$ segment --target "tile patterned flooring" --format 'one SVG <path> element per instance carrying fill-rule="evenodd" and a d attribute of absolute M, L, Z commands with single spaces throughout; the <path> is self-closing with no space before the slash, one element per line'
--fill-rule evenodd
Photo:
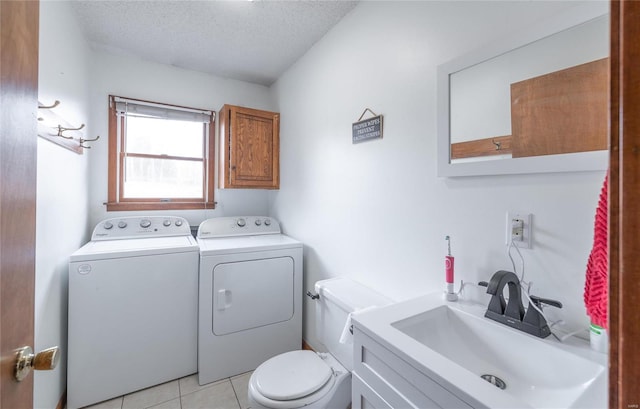
<path fill-rule="evenodd" d="M 198 383 L 196 374 L 139 391 L 127 395 L 86 407 L 85 409 L 249 409 L 247 394 L 249 378 L 252 372 L 242 374 L 202 386 Z"/>

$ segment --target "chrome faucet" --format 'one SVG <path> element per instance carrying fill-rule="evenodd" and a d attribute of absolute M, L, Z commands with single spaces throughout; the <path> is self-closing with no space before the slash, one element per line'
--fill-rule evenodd
<path fill-rule="evenodd" d="M 489 283 L 480 281 L 479 285 L 487 287 L 487 293 L 492 295 L 485 316 L 486 317 L 496 321 L 538 337 L 544 338 L 551 334 L 550 329 L 544 316 L 539 311 L 544 303 L 558 308 L 562 308 L 562 304 L 558 301 L 533 296 L 529 296 L 530 301 L 528 307 L 525 311 L 522 301 L 522 297 L 520 281 L 516 275 L 512 272 L 502 270 L 494 273 Z M 505 286 L 508 286 L 509 296 L 508 300 L 505 300 L 503 292 Z"/>

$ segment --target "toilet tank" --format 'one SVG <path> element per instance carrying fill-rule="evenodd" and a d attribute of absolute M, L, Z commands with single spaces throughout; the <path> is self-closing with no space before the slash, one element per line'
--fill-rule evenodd
<path fill-rule="evenodd" d="M 350 371 L 353 369 L 353 342 L 340 343 L 340 339 L 350 313 L 366 308 L 376 306 L 382 306 L 390 304 L 393 300 L 359 283 L 347 278 L 341 277 L 318 281 L 315 285 L 315 290 L 320 296 L 316 306 L 316 335 L 332 355 L 339 360 L 341 364 Z"/>

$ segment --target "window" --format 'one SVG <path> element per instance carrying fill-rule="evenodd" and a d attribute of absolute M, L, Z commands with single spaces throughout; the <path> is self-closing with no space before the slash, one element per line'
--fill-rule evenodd
<path fill-rule="evenodd" d="M 214 208 L 213 193 L 214 124 L 215 112 L 113 96 L 109 96 L 109 185 L 107 210 L 154 210 Z"/>

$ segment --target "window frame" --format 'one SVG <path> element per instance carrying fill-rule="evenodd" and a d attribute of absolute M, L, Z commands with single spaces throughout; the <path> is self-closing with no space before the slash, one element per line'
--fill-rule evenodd
<path fill-rule="evenodd" d="M 113 95 L 109 95 L 108 114 L 109 119 L 108 168 L 108 200 L 105 204 L 107 211 L 173 210 L 184 210 L 215 209 L 214 193 L 215 167 L 215 126 L 216 112 L 212 110 L 207 110 Z M 164 106 L 172 108 L 212 112 L 208 126 L 208 131 L 203 131 L 203 198 L 123 198 L 124 180 L 124 164 L 128 153 L 124 150 L 125 142 L 125 120 L 118 117 L 115 98 L 121 98 L 129 101 Z M 170 159 L 177 158 L 169 155 L 139 154 L 131 154 L 130 157 L 146 157 L 154 159 Z M 179 157 L 180 160 L 188 160 L 183 157 Z"/>

